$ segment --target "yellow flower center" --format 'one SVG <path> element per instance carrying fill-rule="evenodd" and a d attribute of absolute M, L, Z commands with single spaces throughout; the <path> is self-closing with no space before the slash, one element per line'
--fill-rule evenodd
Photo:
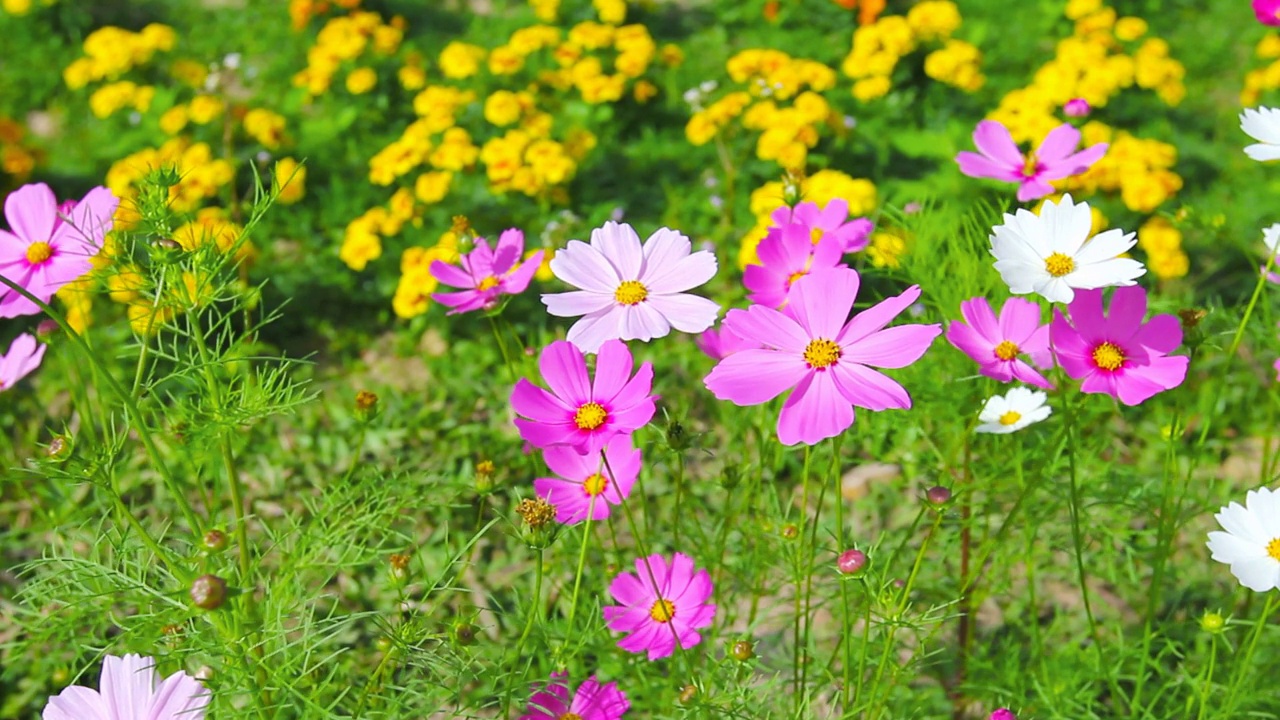
<path fill-rule="evenodd" d="M 803 353 L 804 360 L 813 369 L 823 369 L 835 363 L 843 355 L 840 348 L 834 341 L 819 338 L 810 341 Z"/>
<path fill-rule="evenodd" d="M 1003 340 L 994 349 L 994 354 L 999 360 L 1008 361 L 1015 359 L 1020 352 L 1019 346 L 1009 340 Z"/>
<path fill-rule="evenodd" d="M 583 483 L 584 492 L 589 496 L 597 496 L 603 493 L 606 488 L 608 483 L 608 479 L 600 473 L 595 473 L 588 477 Z"/>
<path fill-rule="evenodd" d="M 1064 254 L 1055 252 L 1045 259 L 1045 267 L 1047 272 L 1054 277 L 1062 277 L 1072 272 L 1077 268 L 1073 258 Z"/>
<path fill-rule="evenodd" d="M 1022 417 L 1022 415 L 1016 411 L 1010 410 L 1001 415 L 998 422 L 1002 425 L 1009 426 L 1017 423 Z"/>
<path fill-rule="evenodd" d="M 647 288 L 640 281 L 628 280 L 621 283 L 615 292 L 615 298 L 619 303 L 629 306 L 635 305 L 647 299 L 648 293 Z"/>
<path fill-rule="evenodd" d="M 811 242 L 815 245 L 819 243 L 824 235 L 823 229 L 814 227 L 811 231 Z"/>
<path fill-rule="evenodd" d="M 1039 167 L 1039 162 L 1034 152 L 1029 152 L 1026 156 L 1022 170 L 1022 175 L 1027 178 L 1034 177 Z"/>
<path fill-rule="evenodd" d="M 793 273 L 789 276 L 787 282 L 787 286 L 789 287 L 798 280 L 803 277 L 807 275 L 807 271 L 802 270 Z"/>
<path fill-rule="evenodd" d="M 477 285 L 477 290 L 484 291 L 490 290 L 498 285 L 500 281 L 497 277 L 491 275 L 482 279 Z"/>
<path fill-rule="evenodd" d="M 33 265 L 37 265 L 46 261 L 53 255 L 53 249 L 49 243 L 45 242 L 34 242 L 29 245 L 26 252 L 26 258 L 29 263 Z"/>
<path fill-rule="evenodd" d="M 579 429 L 588 431 L 595 430 L 602 426 L 605 422 L 607 418 L 607 412 L 600 404 L 593 402 L 588 402 L 579 407 L 574 416 L 574 422 Z"/>
<path fill-rule="evenodd" d="M 1093 350 L 1092 357 L 1096 366 L 1103 370 L 1112 371 L 1119 369 L 1124 363 L 1126 358 L 1122 350 L 1115 344 L 1108 342 L 1104 342 L 1099 345 Z"/>
<path fill-rule="evenodd" d="M 1277 537 L 1269 542 L 1267 546 L 1267 554 L 1272 558 L 1280 561 L 1280 537 Z"/>
<path fill-rule="evenodd" d="M 557 716 L 557 720 L 583 720 L 582 716 L 576 713 L 567 712 Z"/>
<path fill-rule="evenodd" d="M 674 604 L 669 600 L 660 598 L 652 606 L 650 612 L 650 617 L 655 621 L 661 623 L 666 623 L 672 620 L 674 616 L 675 610 Z"/>

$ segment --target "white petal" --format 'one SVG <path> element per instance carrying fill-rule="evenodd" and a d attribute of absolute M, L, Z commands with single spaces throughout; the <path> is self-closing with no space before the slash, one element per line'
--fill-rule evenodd
<path fill-rule="evenodd" d="M 1242 585 L 1257 592 L 1266 592 L 1277 588 L 1280 583 L 1280 562 L 1270 557 L 1263 558 L 1231 564 L 1231 571 L 1238 578 Z"/>
<path fill-rule="evenodd" d="M 1280 159 L 1280 145 L 1262 144 L 1253 144 L 1245 147 L 1244 150 L 1247 156 L 1256 161 L 1268 161 Z"/>

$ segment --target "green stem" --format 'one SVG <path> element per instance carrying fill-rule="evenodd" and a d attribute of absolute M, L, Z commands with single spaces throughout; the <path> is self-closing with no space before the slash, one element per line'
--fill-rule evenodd
<path fill-rule="evenodd" d="M 1199 708 L 1197 714 L 1197 720 L 1204 720 L 1205 715 L 1208 703 L 1208 699 L 1212 691 L 1212 683 L 1216 660 L 1216 653 L 1218 641 L 1217 636 L 1210 636 L 1210 656 L 1201 683 L 1199 702 Z"/>
<path fill-rule="evenodd" d="M 1253 658 L 1260 638 L 1275 607 L 1277 591 L 1273 590 L 1267 593 L 1267 598 L 1261 613 L 1250 635 L 1247 648 L 1244 653 L 1235 658 L 1230 688 L 1223 717 L 1232 718 L 1236 717 L 1235 710 L 1238 703 L 1237 696 L 1240 689 L 1244 684 L 1249 671 L 1254 668 Z"/>
<path fill-rule="evenodd" d="M 587 515 L 584 525 L 583 537 L 578 558 L 575 574 L 575 578 L 568 618 L 568 631 L 566 635 L 566 643 L 568 642 L 567 638 L 571 637 L 575 618 L 581 581 L 585 564 L 585 559 L 590 537 L 590 533 L 595 503 L 598 496 L 593 494 L 590 501 Z"/>
<path fill-rule="evenodd" d="M 794 644 L 793 651 L 793 698 L 795 702 L 794 713 L 796 717 L 800 717 L 804 701 L 802 670 L 802 625 L 807 624 L 807 619 L 802 614 L 803 582 L 806 571 L 806 554 L 803 541 L 804 537 L 804 522 L 807 517 L 808 509 L 809 480 L 811 453 L 811 446 L 805 445 L 802 478 L 801 525 L 800 529 L 801 545 L 797 552 L 798 557 L 796 563 L 797 575 L 795 579 L 796 588 L 794 600 L 793 635 Z"/>

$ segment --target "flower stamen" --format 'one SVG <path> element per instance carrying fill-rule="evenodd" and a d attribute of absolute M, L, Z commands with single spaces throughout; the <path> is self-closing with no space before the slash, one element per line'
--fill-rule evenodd
<path fill-rule="evenodd" d="M 33 265 L 38 265 L 48 260 L 53 254 L 53 248 L 48 242 L 34 242 L 29 245 L 26 252 L 26 258 L 28 262 Z"/>
<path fill-rule="evenodd" d="M 475 288 L 480 291 L 487 291 L 499 285 L 500 281 L 497 277 L 490 275 L 481 280 Z"/>
<path fill-rule="evenodd" d="M 1073 258 L 1062 253 L 1055 252 L 1045 259 L 1045 267 L 1047 272 L 1054 277 L 1061 277 L 1071 273 L 1076 269 L 1076 264 Z"/>
<path fill-rule="evenodd" d="M 1040 164 L 1034 152 L 1029 152 L 1026 157 L 1024 163 L 1021 173 L 1026 178 L 1030 178 L 1034 177 L 1040 168 Z"/>
<path fill-rule="evenodd" d="M 1121 368 L 1126 361 L 1126 357 L 1121 348 L 1114 344 L 1109 342 L 1103 342 L 1096 347 L 1092 353 L 1092 358 L 1096 366 L 1103 370 L 1110 371 L 1114 371 Z"/>
<path fill-rule="evenodd" d="M 578 429 L 586 431 L 592 431 L 601 427 L 606 421 L 608 414 L 604 407 L 598 403 L 594 402 L 588 402 L 579 407 L 574 416 L 574 422 Z"/>
<path fill-rule="evenodd" d="M 1011 410 L 1010 410 L 999 416 L 999 422 L 1001 425 L 1008 426 L 1013 425 L 1020 421 L 1022 417 L 1021 413 Z"/>
<path fill-rule="evenodd" d="M 1008 340 L 1002 340 L 993 350 L 995 356 L 1002 361 L 1009 361 L 1013 360 L 1019 355 L 1021 351 L 1018 345 Z"/>
<path fill-rule="evenodd" d="M 650 612 L 650 617 L 655 621 L 661 623 L 665 623 L 669 622 L 673 619 L 675 611 L 675 606 L 671 601 L 664 598 L 661 598 L 652 605 Z"/>
<path fill-rule="evenodd" d="M 1274 559 L 1280 561 L 1280 536 L 1271 540 L 1266 547 L 1268 555 Z"/>
<path fill-rule="evenodd" d="M 803 356 L 806 363 L 813 369 L 820 370 L 827 368 L 837 362 L 842 354 L 841 348 L 832 340 L 819 338 L 809 342 L 804 351 Z"/>
<path fill-rule="evenodd" d="M 615 292 L 615 298 L 620 304 L 630 306 L 635 305 L 645 300 L 648 295 L 648 290 L 643 284 L 635 280 L 628 280 L 621 283 Z"/>
<path fill-rule="evenodd" d="M 600 495 L 606 490 L 608 483 L 608 479 L 600 473 L 594 473 L 584 480 L 582 487 L 587 496 L 591 497 Z"/>

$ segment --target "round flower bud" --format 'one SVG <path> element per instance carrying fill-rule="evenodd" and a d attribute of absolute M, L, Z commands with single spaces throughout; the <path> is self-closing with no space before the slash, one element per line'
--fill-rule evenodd
<path fill-rule="evenodd" d="M 60 327 L 55 320 L 49 319 L 44 319 L 37 325 L 36 336 L 43 342 L 47 342 L 60 331 Z"/>
<path fill-rule="evenodd" d="M 681 691 L 678 699 L 683 704 L 688 704 L 692 703 L 698 692 L 696 686 L 692 685 L 686 685 Z"/>
<path fill-rule="evenodd" d="M 1203 631 L 1213 634 L 1221 633 L 1225 626 L 1225 620 L 1222 615 L 1216 612 L 1208 611 L 1201 617 L 1200 626 Z"/>
<path fill-rule="evenodd" d="M 855 549 L 849 549 L 840 554 L 837 561 L 838 570 L 841 574 L 853 576 L 859 575 L 866 568 L 869 559 L 865 552 Z"/>
<path fill-rule="evenodd" d="M 61 435 L 55 435 L 50 441 L 46 449 L 46 455 L 50 460 L 59 461 L 64 459 L 70 454 L 71 448 L 71 443 L 68 437 Z"/>
<path fill-rule="evenodd" d="M 459 622 L 453 626 L 451 633 L 454 641 L 459 645 L 466 646 L 474 644 L 476 637 L 476 630 L 474 626 L 466 622 Z"/>
<path fill-rule="evenodd" d="M 730 653 L 733 658 L 739 661 L 744 662 L 748 661 L 755 657 L 753 642 L 747 641 L 738 641 L 731 646 Z"/>
<path fill-rule="evenodd" d="M 1064 113 L 1067 117 L 1078 118 L 1087 116 L 1091 111 L 1091 106 L 1084 98 L 1073 98 L 1066 103 L 1063 109 Z"/>
<path fill-rule="evenodd" d="M 999 708 L 991 713 L 989 720 L 1017 720 L 1016 715 L 1011 711 L 1005 708 Z"/>
<path fill-rule="evenodd" d="M 211 574 L 206 574 L 193 581 L 190 591 L 191 600 L 197 607 L 207 610 L 214 610 L 222 606 L 225 600 L 227 592 L 226 580 Z"/>
<path fill-rule="evenodd" d="M 228 544 L 228 539 L 226 534 L 219 530 L 214 529 L 207 532 L 202 539 L 202 544 L 205 550 L 212 553 L 220 552 L 226 548 Z"/>
<path fill-rule="evenodd" d="M 943 506 L 950 502 L 952 495 L 951 491 L 947 488 L 940 486 L 935 486 L 930 488 L 926 492 L 926 500 L 932 505 L 939 507 Z"/>
<path fill-rule="evenodd" d="M 795 523 L 787 523 L 781 530 L 781 534 L 784 539 L 791 540 L 796 539 L 799 535 L 799 529 Z"/>

